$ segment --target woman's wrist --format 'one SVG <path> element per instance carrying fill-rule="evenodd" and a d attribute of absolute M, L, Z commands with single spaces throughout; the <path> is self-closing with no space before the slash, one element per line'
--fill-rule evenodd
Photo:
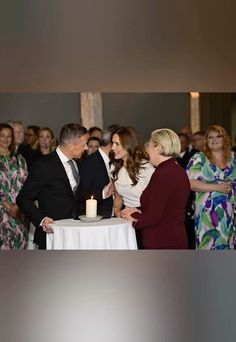
<path fill-rule="evenodd" d="M 7 210 L 10 210 L 12 208 L 13 204 L 7 203 L 9 202 L 4 201 L 3 204 Z"/>
<path fill-rule="evenodd" d="M 118 208 L 114 208 L 114 212 L 115 216 L 119 217 L 120 215 L 121 217 L 121 210 Z"/>

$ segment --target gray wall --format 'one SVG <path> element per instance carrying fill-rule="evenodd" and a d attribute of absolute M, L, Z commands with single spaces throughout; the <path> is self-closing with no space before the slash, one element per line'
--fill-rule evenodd
<path fill-rule="evenodd" d="M 111 124 L 116 123 L 123 125 L 130 125 L 136 128 L 142 136 L 145 141 L 149 136 L 152 131 L 158 128 L 168 127 L 178 132 L 183 126 L 189 125 L 190 115 L 190 97 L 188 93 L 102 93 L 103 103 L 104 127 Z"/>
<path fill-rule="evenodd" d="M 48 126 L 52 128 L 57 137 L 61 128 L 65 123 L 74 122 L 80 122 L 80 98 L 78 93 L 0 93 L 0 121 L 15 120 L 22 120 L 25 126 L 32 124 L 40 126 Z"/>
<path fill-rule="evenodd" d="M 102 93 L 104 121 L 104 127 L 111 124 L 116 123 L 123 125 L 132 125 L 139 131 L 144 140 L 148 139 L 150 132 L 157 128 L 168 127 L 177 131 L 182 127 L 189 124 L 190 99 L 188 93 Z M 65 123 L 72 122 L 80 122 L 80 98 L 79 93 L 4 93 L 0 93 L 0 121 L 15 120 L 21 120 L 25 125 L 34 124 L 41 126 L 48 126 L 52 128 L 57 136 L 61 128 Z"/>

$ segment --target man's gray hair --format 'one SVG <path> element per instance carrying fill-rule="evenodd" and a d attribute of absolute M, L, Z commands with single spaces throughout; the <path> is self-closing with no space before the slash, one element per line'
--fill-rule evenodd
<path fill-rule="evenodd" d="M 76 123 L 71 123 L 64 125 L 61 130 L 59 137 L 59 141 L 60 145 L 65 145 L 79 139 L 87 133 L 87 129 L 81 125 Z"/>
<path fill-rule="evenodd" d="M 101 146 L 109 146 L 107 145 L 111 144 L 111 136 L 116 132 L 114 131 L 118 130 L 121 126 L 117 124 L 115 124 L 108 126 L 103 132 L 103 137 L 101 142 Z"/>

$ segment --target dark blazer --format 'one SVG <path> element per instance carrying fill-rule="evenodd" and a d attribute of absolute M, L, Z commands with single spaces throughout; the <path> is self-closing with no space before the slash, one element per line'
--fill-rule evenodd
<path fill-rule="evenodd" d="M 17 204 L 30 220 L 36 228 L 34 239 L 34 242 L 39 245 L 40 248 L 46 248 L 46 234 L 39 225 L 44 217 L 48 216 L 55 220 L 77 217 L 76 206 L 76 201 L 65 170 L 56 151 L 55 151 L 47 155 L 43 156 L 37 161 L 34 164 L 16 200 Z M 38 207 L 35 206 L 34 201 L 38 200 Z"/>
<path fill-rule="evenodd" d="M 27 165 L 28 170 L 30 170 L 34 162 L 38 159 L 36 153 L 36 151 L 28 145 L 21 144 L 18 146 L 17 153 L 18 154 L 20 154 L 25 158 Z"/>
<path fill-rule="evenodd" d="M 141 229 L 143 249 L 183 249 L 187 248 L 187 239 L 184 222 L 185 216 L 185 208 L 190 191 L 190 184 L 185 170 L 176 163 L 175 159 L 168 159 L 168 160 L 159 164 L 152 176 L 150 182 L 142 194 L 140 199 L 141 203 L 141 213 L 135 213 L 131 215 L 138 220 L 136 223 L 132 223 L 135 229 Z"/>
<path fill-rule="evenodd" d="M 98 201 L 98 207 L 97 214 L 106 217 L 111 217 L 112 214 L 113 200 L 112 196 L 106 199 L 102 199 L 102 191 L 105 185 L 107 185 L 110 181 L 104 161 L 98 149 L 97 151 L 87 157 L 79 162 L 78 165 L 80 177 L 80 181 L 78 189 L 78 194 L 77 198 L 78 202 L 78 211 L 80 215 L 85 214 L 86 206 L 85 204 L 87 199 L 93 195 Z"/>
<path fill-rule="evenodd" d="M 177 162 L 180 164 L 178 165 L 182 166 L 185 170 L 187 166 L 189 161 L 193 155 L 198 151 L 194 149 L 190 150 L 192 151 L 186 150 L 185 154 L 181 157 L 177 158 Z"/>

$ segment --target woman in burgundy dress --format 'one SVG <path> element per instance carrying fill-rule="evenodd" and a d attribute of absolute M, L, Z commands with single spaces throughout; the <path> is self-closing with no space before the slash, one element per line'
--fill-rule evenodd
<path fill-rule="evenodd" d="M 181 147 L 179 138 L 176 133 L 169 129 L 159 129 L 152 132 L 150 140 L 148 144 L 147 151 L 150 157 L 150 162 L 156 169 L 152 176 L 148 185 L 141 195 L 141 209 L 131 208 L 125 208 L 122 212 L 122 217 L 127 219 L 133 221 L 133 228 L 141 230 L 143 249 L 187 249 L 187 237 L 184 223 L 185 215 L 185 208 L 190 191 L 190 184 L 185 170 L 179 166 L 175 159 L 179 156 Z"/>

